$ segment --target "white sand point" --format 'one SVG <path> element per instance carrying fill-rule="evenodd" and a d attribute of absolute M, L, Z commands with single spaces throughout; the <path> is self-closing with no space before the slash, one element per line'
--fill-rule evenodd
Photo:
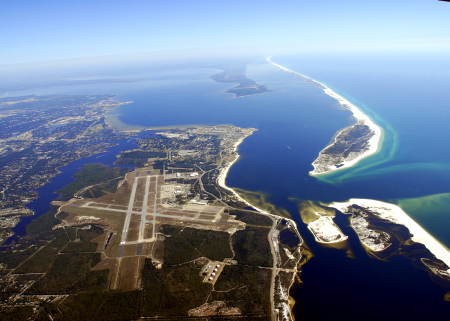
<path fill-rule="evenodd" d="M 312 176 L 329 173 L 335 171 L 350 167 L 354 165 L 362 159 L 367 157 L 377 152 L 382 132 L 380 128 L 366 115 L 360 111 L 357 107 L 323 84 L 315 80 L 293 71 L 271 61 L 269 56 L 266 61 L 286 72 L 300 76 L 318 84 L 323 89 L 326 94 L 335 99 L 345 108 L 350 110 L 357 120 L 357 124 L 367 125 L 374 133 L 368 142 L 369 149 L 367 150 L 351 160 L 344 161 L 341 163 L 339 168 L 335 168 L 322 172 L 318 172 L 315 164 L 313 162 L 314 170 L 309 172 Z M 336 137 L 334 142 L 323 149 L 322 151 L 326 149 L 330 146 L 335 143 L 339 134 L 347 128 L 342 129 Z"/>

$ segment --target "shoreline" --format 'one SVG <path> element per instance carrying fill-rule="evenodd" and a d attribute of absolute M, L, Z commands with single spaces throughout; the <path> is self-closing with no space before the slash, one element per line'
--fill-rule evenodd
<path fill-rule="evenodd" d="M 239 158 L 241 156 L 237 152 L 238 147 L 244 140 L 246 138 L 253 134 L 254 130 L 248 135 L 241 138 L 234 144 L 233 149 L 237 156 L 236 155 L 235 159 L 222 169 L 217 179 L 217 182 L 219 186 L 229 191 L 242 202 L 256 210 L 258 213 L 268 215 L 272 217 L 285 219 L 295 224 L 296 230 L 297 228 L 295 222 L 290 218 L 285 217 L 272 214 L 257 207 L 253 205 L 244 199 L 233 189 L 227 186 L 225 182 L 226 178 L 231 167 Z"/>
<path fill-rule="evenodd" d="M 226 185 L 225 181 L 228 174 L 228 172 L 232 165 L 238 160 L 240 156 L 237 152 L 238 147 L 244 140 L 246 138 L 252 134 L 253 134 L 253 130 L 250 134 L 241 138 L 234 144 L 233 149 L 233 150 L 236 154 L 236 155 L 235 159 L 222 169 L 217 180 L 218 185 L 223 188 L 233 193 L 233 195 L 239 199 L 240 201 L 253 208 L 258 212 L 262 214 L 271 215 L 271 216 L 274 214 L 271 214 L 251 204 L 238 195 L 239 194 L 231 188 Z"/>
<path fill-rule="evenodd" d="M 342 129 L 335 135 L 334 142 L 323 148 L 318 157 L 313 163 L 314 170 L 313 170 L 308 173 L 312 176 L 327 174 L 332 172 L 351 167 L 364 158 L 374 154 L 378 151 L 382 134 L 381 128 L 374 123 L 369 117 L 360 111 L 357 107 L 323 84 L 315 80 L 305 76 L 299 73 L 286 68 L 270 60 L 270 56 L 266 58 L 267 62 L 279 68 L 284 71 L 304 78 L 317 84 L 324 90 L 325 94 L 337 100 L 342 107 L 351 111 L 356 119 L 357 120 L 356 124 Z M 351 160 L 342 162 L 342 166 L 323 172 L 318 172 L 315 164 L 314 163 L 322 154 L 324 150 L 336 143 L 338 136 L 345 130 L 352 128 L 357 125 L 364 125 L 368 126 L 370 130 L 374 132 L 374 134 L 368 141 L 369 149 Z"/>
<path fill-rule="evenodd" d="M 254 130 L 248 135 L 241 138 L 233 145 L 233 150 L 236 154 L 235 159 L 222 169 L 217 179 L 217 184 L 221 187 L 231 192 L 242 202 L 256 210 L 260 214 L 266 215 L 276 219 L 284 219 L 290 223 L 294 228 L 297 235 L 300 240 L 299 249 L 303 244 L 303 239 L 300 234 L 298 230 L 296 222 L 293 219 L 279 216 L 274 214 L 271 214 L 251 204 L 238 195 L 239 194 L 231 188 L 226 185 L 225 181 L 230 168 L 239 158 L 240 156 L 237 152 L 238 147 L 244 140 L 246 138 L 253 134 Z M 287 290 L 288 296 L 288 302 L 291 302 L 289 299 L 292 298 L 293 302 L 292 305 L 289 303 L 288 310 L 290 319 L 293 320 L 293 315 L 292 311 L 295 301 L 290 295 L 290 291 L 295 281 L 295 277 L 298 271 L 296 270 L 289 286 L 286 290 Z M 301 254 L 298 262 L 300 262 Z"/>
<path fill-rule="evenodd" d="M 408 228 L 411 234 L 414 234 L 411 238 L 414 242 L 423 244 L 436 258 L 444 262 L 449 267 L 448 271 L 450 272 L 450 251 L 417 223 L 405 212 L 397 205 L 380 201 L 369 199 L 351 199 L 345 202 L 333 202 L 327 206 L 335 208 L 344 213 L 346 208 L 353 204 L 354 204 L 372 211 L 372 210 L 378 214 L 380 218 L 402 225 Z"/>

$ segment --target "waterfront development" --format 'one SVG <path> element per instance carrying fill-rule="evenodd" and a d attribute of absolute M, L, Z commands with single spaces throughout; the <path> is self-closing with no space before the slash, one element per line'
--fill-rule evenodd
<path fill-rule="evenodd" d="M 201 316 L 209 313 L 233 316 L 253 311 L 273 311 L 279 319 L 290 319 L 289 303 L 297 302 L 292 309 L 293 315 L 307 319 L 364 315 L 367 320 L 440 316 L 450 308 L 443 299 L 448 290 L 446 280 L 446 249 L 429 235 L 439 235 L 439 228 L 425 230 L 409 218 L 415 211 L 403 211 L 391 203 L 408 204 L 410 209 L 419 208 L 411 198 L 443 192 L 445 178 L 435 179 L 436 175 L 411 190 L 412 183 L 403 179 L 413 172 L 397 173 L 402 164 L 396 162 L 398 144 L 397 133 L 387 121 L 354 99 L 333 88 L 285 70 L 299 70 L 293 58 L 276 57 L 274 65 L 263 58 L 248 62 L 244 78 L 241 68 L 229 77 L 239 76 L 242 86 L 235 91 L 236 84 L 215 80 L 222 70 L 185 66 L 171 81 L 156 85 L 157 74 L 136 75 L 149 80 L 121 84 L 96 84 L 42 89 L 41 94 L 68 92 L 74 94 L 112 93 L 118 101 L 133 101 L 114 110 L 122 130 L 153 129 L 157 131 L 135 131 L 135 139 L 117 140 L 117 146 L 105 146 L 105 152 L 86 158 L 86 164 L 102 162 L 107 165 L 129 166 L 130 172 L 114 179 L 125 182 L 113 194 L 109 186 L 90 186 L 77 194 L 82 198 L 66 204 L 62 209 L 65 229 L 77 228 L 82 235 L 84 225 L 108 225 L 109 231 L 99 246 L 98 253 L 107 253 L 114 244 L 114 255 L 101 264 L 116 264 L 105 283 L 114 288 L 136 290 L 140 282 L 138 270 L 144 256 L 153 256 L 147 245 L 158 241 L 158 234 L 175 243 L 198 237 L 190 230 L 204 226 L 221 226 L 236 243 L 220 257 L 213 257 L 200 251 L 207 259 L 189 268 L 197 269 L 201 285 L 198 289 L 225 281 L 211 302 L 183 306 L 182 313 L 193 316 Z M 226 269 L 258 276 L 264 289 L 271 289 L 265 306 L 246 306 L 218 294 L 232 284 L 232 275 Z M 240 266 L 254 250 L 233 258 L 227 251 L 250 245 L 239 241 L 242 226 L 264 229 L 264 235 L 248 230 L 268 242 L 261 245 L 260 260 L 253 261 L 248 269 Z M 166 277 L 173 272 L 155 252 L 155 270 L 146 264 L 145 275 Z M 325 151 L 334 147 L 337 157 L 319 172 L 310 165 L 319 162 Z M 323 289 L 330 293 L 341 293 L 340 297 L 327 302 L 328 309 L 323 309 Z M 119 212 L 123 217 L 117 226 L 107 224 L 105 217 Z M 114 204 L 115 194 L 127 187 L 128 197 L 120 199 L 121 204 Z M 365 312 L 375 304 L 385 307 L 366 316 Z M 300 280 L 295 274 L 299 253 L 301 270 Z M 77 163 L 65 179 L 76 173 L 83 164 Z M 215 139 L 203 140 L 202 135 L 226 130 L 213 135 Z M 61 189 L 68 183 L 45 191 L 47 195 Z M 164 227 L 161 220 L 171 219 L 172 227 Z M 222 210 L 228 207 L 242 209 L 240 213 Z M 352 312 L 343 307 L 348 300 L 352 301 Z M 438 240 L 449 247 L 450 241 L 443 236 Z M 22 280 L 13 272 L 12 285 Z M 434 221 L 421 216 L 420 225 Z M 187 167 L 183 159 L 198 160 Z M 404 308 L 412 304 L 418 308 L 414 312 Z M 250 287 L 249 292 L 256 293 L 262 287 Z M 257 267 L 277 273 L 257 272 Z M 66 303 L 78 296 L 70 293 Z M 386 283 L 397 291 L 386 291 Z M 164 203 L 158 193 L 168 196 Z M 379 114 L 385 115 L 385 109 L 376 109 Z M 266 262 L 263 253 L 272 253 Z M 186 228 L 178 230 L 180 220 Z M 211 238 L 201 236 L 208 245 Z M 156 285 L 143 282 L 144 288 Z M 195 126 L 198 122 L 213 126 Z M 243 288 L 248 279 L 239 281 Z M 273 214 L 291 216 L 284 219 Z M 104 300 L 111 302 L 116 298 L 108 297 Z M 96 271 L 98 280 L 104 278 Z M 393 312 L 386 317 L 386 309 Z M 146 306 L 146 317 L 150 308 Z"/>

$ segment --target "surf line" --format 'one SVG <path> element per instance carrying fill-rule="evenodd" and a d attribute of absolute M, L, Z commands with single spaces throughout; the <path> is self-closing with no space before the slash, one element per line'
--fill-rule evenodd
<path fill-rule="evenodd" d="M 367 157 L 377 152 L 378 150 L 382 132 L 380 127 L 375 124 L 369 117 L 360 111 L 357 107 L 329 88 L 322 83 L 296 72 L 286 68 L 270 60 L 270 56 L 266 58 L 267 62 L 279 68 L 283 71 L 289 73 L 299 76 L 317 84 L 326 94 L 335 99 L 345 108 L 351 111 L 357 120 L 355 125 L 345 128 L 336 135 L 334 142 L 327 146 L 319 153 L 319 157 L 312 165 L 314 166 L 314 170 L 309 173 L 313 176 L 339 170 L 353 166 L 362 159 Z M 318 170 L 321 164 L 317 162 L 323 155 L 325 150 L 329 147 L 337 142 L 337 139 L 342 132 L 350 128 L 352 128 L 357 125 L 366 125 L 374 134 L 367 142 L 367 147 L 362 153 L 352 153 L 342 161 L 340 163 L 338 167 Z"/>

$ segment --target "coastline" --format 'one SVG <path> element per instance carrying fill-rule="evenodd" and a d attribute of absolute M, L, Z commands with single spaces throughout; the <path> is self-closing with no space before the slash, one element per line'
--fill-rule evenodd
<path fill-rule="evenodd" d="M 109 111 L 104 115 L 106 124 L 110 126 L 115 130 L 120 133 L 137 132 L 139 132 L 145 129 L 145 127 L 136 125 L 132 125 L 121 122 L 119 118 L 121 114 L 117 112 L 116 108 L 112 109 L 114 110 Z"/>
<path fill-rule="evenodd" d="M 237 152 L 237 149 L 240 144 L 244 141 L 244 139 L 251 135 L 253 131 L 248 135 L 246 136 L 241 138 L 234 144 L 233 149 L 233 150 L 236 154 L 236 158 L 225 167 L 222 170 L 217 179 L 217 182 L 219 186 L 233 193 L 233 195 L 239 199 L 240 201 L 253 208 L 258 212 L 262 214 L 271 215 L 271 216 L 274 214 L 271 214 L 261 209 L 256 207 L 245 200 L 235 191 L 231 188 L 226 185 L 225 181 L 228 174 L 228 172 L 232 165 L 238 160 L 240 156 Z"/>
<path fill-rule="evenodd" d="M 300 240 L 299 249 L 303 244 L 303 239 L 300 235 L 297 226 L 296 222 L 290 218 L 283 217 L 269 213 L 251 204 L 245 200 L 235 191 L 231 188 L 226 185 L 225 181 L 228 173 L 232 165 L 238 160 L 240 156 L 237 152 L 238 147 L 244 140 L 244 139 L 253 134 L 253 130 L 251 133 L 244 137 L 242 137 L 234 144 L 233 149 L 236 155 L 233 161 L 230 162 L 227 166 L 222 169 L 217 179 L 217 182 L 219 186 L 227 190 L 232 192 L 235 197 L 236 197 L 242 202 L 256 210 L 260 214 L 266 215 L 271 217 L 275 219 L 279 219 L 281 218 L 291 223 L 295 230 Z M 295 303 L 295 301 L 289 294 L 290 291 L 295 281 L 295 277 L 293 277 L 289 285 L 286 289 L 286 293 L 288 294 L 288 307 L 285 306 L 284 312 L 288 311 L 289 314 L 287 320 L 293 320 L 293 314 L 292 310 Z M 297 272 L 297 266 L 296 271 L 293 275 L 295 276 Z M 274 288 L 271 289 L 275 290 Z"/>
<path fill-rule="evenodd" d="M 354 125 L 345 128 L 339 131 L 339 132 L 335 137 L 334 141 L 323 149 L 319 154 L 319 156 L 313 163 L 314 170 L 309 172 L 310 176 L 315 176 L 329 173 L 353 166 L 362 159 L 376 153 L 378 150 L 382 134 L 381 128 L 376 125 L 369 117 L 360 111 L 357 107 L 323 84 L 315 80 L 293 71 L 271 61 L 270 56 L 266 58 L 267 62 L 279 68 L 284 71 L 304 78 L 319 85 L 327 95 L 337 100 L 340 105 L 352 112 L 357 121 Z M 315 162 L 323 155 L 323 151 L 337 142 L 337 139 L 340 134 L 347 129 L 355 127 L 357 125 L 366 125 L 374 134 L 368 141 L 368 149 L 355 157 L 355 158 L 341 162 L 341 166 L 322 172 L 318 172 Z"/>
<path fill-rule="evenodd" d="M 238 160 L 240 156 L 237 152 L 238 147 L 244 140 L 244 139 L 251 135 L 253 131 L 246 136 L 239 139 L 233 146 L 233 150 L 236 154 L 235 159 L 222 169 L 217 179 L 217 182 L 219 186 L 233 193 L 233 195 L 237 198 L 242 202 L 256 210 L 258 213 L 268 215 L 272 217 L 285 219 L 291 222 L 296 225 L 293 220 L 289 218 L 276 215 L 263 210 L 253 205 L 244 199 L 233 189 L 227 186 L 225 182 L 228 172 L 233 164 Z"/>
<path fill-rule="evenodd" d="M 346 202 L 334 202 L 327 206 L 335 208 L 344 213 L 346 208 L 353 204 L 372 210 L 378 214 L 381 218 L 407 227 L 412 235 L 411 239 L 415 242 L 423 244 L 436 258 L 444 262 L 449 268 L 447 271 L 450 272 L 450 251 L 438 241 L 410 217 L 398 206 L 393 204 L 370 199 L 351 199 Z"/>

